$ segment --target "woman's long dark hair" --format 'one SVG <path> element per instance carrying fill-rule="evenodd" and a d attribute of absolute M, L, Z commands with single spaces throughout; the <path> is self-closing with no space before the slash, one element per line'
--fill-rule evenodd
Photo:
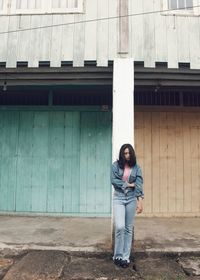
<path fill-rule="evenodd" d="M 125 149 L 129 148 L 128 149 L 130 154 L 130 159 L 127 163 L 130 167 L 134 167 L 136 164 L 136 155 L 134 150 L 131 144 L 125 144 L 121 146 L 119 153 L 119 158 L 118 163 L 120 168 L 123 169 L 124 169 L 125 164 L 126 162 L 124 154 Z"/>

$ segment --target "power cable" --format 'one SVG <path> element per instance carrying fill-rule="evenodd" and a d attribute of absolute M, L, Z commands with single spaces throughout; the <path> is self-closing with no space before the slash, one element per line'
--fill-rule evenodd
<path fill-rule="evenodd" d="M 20 32 L 35 30 L 47 28 L 58 27 L 71 25 L 87 23 L 102 21 L 116 19 L 122 18 L 139 16 L 155 14 L 160 13 L 170 12 L 182 10 L 187 10 L 184 8 L 179 8 L 175 9 L 170 9 L 153 11 L 138 13 L 123 15 L 115 16 L 111 17 L 107 17 L 96 19 L 92 19 L 79 21 L 73 22 L 64 23 L 48 25 L 35 27 L 26 28 L 13 30 L 0 32 L 0 35 L 5 34 Z M 200 7 L 200 5 L 196 5 L 196 6 L 187 7 L 187 9 L 192 9 Z M 17 15 L 20 16 L 21 14 Z M 34 14 L 33 14 L 31 15 L 36 15 Z M 42 13 L 41 15 L 43 15 Z"/>

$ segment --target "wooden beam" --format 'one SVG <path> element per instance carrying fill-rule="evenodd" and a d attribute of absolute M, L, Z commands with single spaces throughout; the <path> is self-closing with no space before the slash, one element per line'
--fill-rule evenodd
<path fill-rule="evenodd" d="M 113 65 L 107 67 L 87 66 L 74 68 L 69 66 L 58 68 L 43 67 L 30 69 L 26 67 L 10 68 L 0 67 L 0 86 L 6 81 L 9 86 L 22 85 L 56 85 L 75 84 L 79 85 L 86 84 L 102 84 L 113 85 Z M 166 67 L 157 66 L 155 69 L 151 68 L 145 68 L 144 66 L 135 64 L 134 71 L 134 82 L 135 86 L 161 86 L 186 87 L 200 87 L 200 70 L 194 70 L 187 68 L 169 69 Z"/>
<path fill-rule="evenodd" d="M 128 54 L 129 52 L 129 18 L 124 16 L 128 14 L 128 0 L 118 0 L 119 6 L 119 37 L 118 35 L 119 41 L 119 48 L 118 52 L 122 54 Z"/>

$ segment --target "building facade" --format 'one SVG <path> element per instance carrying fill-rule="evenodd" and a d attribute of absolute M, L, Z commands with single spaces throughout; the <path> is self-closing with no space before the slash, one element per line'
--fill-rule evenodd
<path fill-rule="evenodd" d="M 111 199 L 110 172 L 111 161 L 116 159 L 119 148 L 125 141 L 134 144 L 138 160 L 143 170 L 145 198 L 143 216 L 200 216 L 200 19 L 200 0 L 59 0 L 0 0 L 0 194 L 0 213 L 16 213 L 82 216 L 110 216 L 112 211 Z"/>

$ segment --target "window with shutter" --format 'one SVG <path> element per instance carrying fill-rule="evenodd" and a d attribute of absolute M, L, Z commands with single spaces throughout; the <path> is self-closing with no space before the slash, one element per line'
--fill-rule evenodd
<path fill-rule="evenodd" d="M 189 9 L 189 10 L 193 9 L 193 0 L 168 0 L 168 8 L 171 9 Z"/>
<path fill-rule="evenodd" d="M 11 15 L 26 14 L 53 14 L 58 13 L 56 14 L 75 13 L 82 13 L 83 11 L 83 0 L 30 0 L 0 0 L 0 13 L 3 14 Z"/>
<path fill-rule="evenodd" d="M 163 6 L 163 10 L 162 14 L 165 15 L 174 15 L 199 16 L 200 12 L 200 0 L 162 0 Z"/>

